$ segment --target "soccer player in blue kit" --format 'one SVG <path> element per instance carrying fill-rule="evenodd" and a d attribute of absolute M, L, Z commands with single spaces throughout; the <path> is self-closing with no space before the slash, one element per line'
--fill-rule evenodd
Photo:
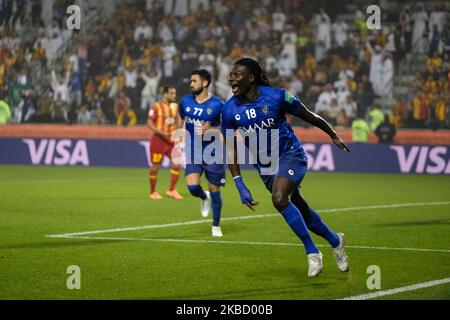
<path fill-rule="evenodd" d="M 308 263 L 308 277 L 316 277 L 323 269 L 322 255 L 313 241 L 308 229 L 327 240 L 334 250 L 333 254 L 338 268 L 343 272 L 349 271 L 348 258 L 344 252 L 345 238 L 343 233 L 336 233 L 329 229 L 317 213 L 307 203 L 298 190 L 307 170 L 307 157 L 300 142 L 296 137 L 286 118 L 287 113 L 300 118 L 319 128 L 329 135 L 333 143 L 343 150 L 350 151 L 346 145 L 333 129 L 321 117 L 307 109 L 299 99 L 283 89 L 270 87 L 264 68 L 256 61 L 250 58 L 243 58 L 235 62 L 229 76 L 229 82 L 234 96 L 225 103 L 222 113 L 222 132 L 227 140 L 234 139 L 233 159 L 227 162 L 243 203 L 253 211 L 258 202 L 254 201 L 241 176 L 240 167 L 237 160 L 237 147 L 236 130 L 247 135 L 252 133 L 258 135 L 265 130 L 268 139 L 275 134 L 276 129 L 278 134 L 271 146 L 266 148 L 271 150 L 261 150 L 259 142 L 256 147 L 257 158 L 261 152 L 267 152 L 272 154 L 274 145 L 278 148 L 278 154 L 276 172 L 271 174 L 264 174 L 264 167 L 258 159 L 256 166 L 266 187 L 272 194 L 272 203 L 305 246 Z M 248 140 L 244 139 L 246 148 L 250 148 Z M 227 158 L 230 150 L 227 148 Z"/>
<path fill-rule="evenodd" d="M 222 237 L 222 232 L 220 226 L 220 221 L 222 206 L 222 200 L 220 191 L 220 187 L 225 185 L 225 169 L 223 158 L 219 160 L 221 152 L 216 154 L 212 153 L 209 161 L 203 157 L 205 149 L 217 139 L 215 138 L 210 141 L 203 141 L 203 136 L 207 131 L 216 130 L 220 138 L 220 120 L 223 103 L 222 101 L 208 92 L 208 88 L 211 82 L 211 75 L 207 70 L 202 69 L 191 72 L 190 87 L 192 93 L 185 96 L 181 99 L 179 110 L 180 118 L 185 121 L 186 135 L 185 140 L 186 164 L 185 173 L 187 185 L 189 190 L 192 195 L 201 199 L 201 213 L 203 217 L 207 217 L 211 206 L 213 215 L 212 234 L 213 237 Z M 204 172 L 208 183 L 208 191 L 204 191 L 200 184 L 200 177 Z M 219 145 L 223 145 L 221 141 Z"/>

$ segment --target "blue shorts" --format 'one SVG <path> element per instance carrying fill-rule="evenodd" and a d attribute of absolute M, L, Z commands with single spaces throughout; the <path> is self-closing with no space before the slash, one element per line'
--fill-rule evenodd
<path fill-rule="evenodd" d="M 205 171 L 205 176 L 208 182 L 216 186 L 225 186 L 226 179 L 225 166 L 222 164 L 186 164 L 185 172 L 185 176 L 188 176 L 189 174 L 196 173 L 200 174 L 200 177 Z"/>
<path fill-rule="evenodd" d="M 257 168 L 260 173 L 260 177 L 263 181 L 267 189 L 272 193 L 272 187 L 276 177 L 284 177 L 292 182 L 299 188 L 302 181 L 307 171 L 308 161 L 305 152 L 293 152 L 281 156 L 279 160 L 277 173 L 273 175 L 265 175 L 261 174 L 262 171 L 261 168 Z"/>

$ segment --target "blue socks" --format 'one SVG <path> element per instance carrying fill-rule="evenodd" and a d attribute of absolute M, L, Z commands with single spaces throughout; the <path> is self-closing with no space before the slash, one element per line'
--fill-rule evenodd
<path fill-rule="evenodd" d="M 281 213 L 285 220 L 297 236 L 300 238 L 304 245 L 306 250 L 306 254 L 318 253 L 319 251 L 315 245 L 310 235 L 302 215 L 297 207 L 291 203 L 290 203 L 288 207 L 281 212 Z"/>
<path fill-rule="evenodd" d="M 340 242 L 339 237 L 332 231 L 331 231 L 328 227 L 322 220 L 316 211 L 310 208 L 310 216 L 309 216 L 307 221 L 306 222 L 308 227 L 311 231 L 327 240 L 333 248 L 335 248 L 339 246 Z"/>
<path fill-rule="evenodd" d="M 203 200 L 207 199 L 206 198 L 206 195 L 204 191 L 200 185 L 188 185 L 188 188 L 191 194 L 195 197 L 197 197 Z"/>
<path fill-rule="evenodd" d="M 219 192 L 212 192 L 210 193 L 211 197 L 211 202 L 213 221 L 213 226 L 219 226 L 220 222 L 221 215 L 222 203 L 221 193 Z M 200 185 L 189 185 L 188 188 L 190 192 L 193 196 L 201 199 L 204 200 L 206 199 L 206 195 L 204 191 Z"/>
<path fill-rule="evenodd" d="M 211 202 L 213 221 L 213 226 L 219 226 L 221 214 L 222 204 L 221 192 L 211 192 Z"/>

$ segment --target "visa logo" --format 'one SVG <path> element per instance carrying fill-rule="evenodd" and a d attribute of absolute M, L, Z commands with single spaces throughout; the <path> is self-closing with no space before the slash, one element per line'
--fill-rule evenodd
<path fill-rule="evenodd" d="M 417 173 L 440 174 L 450 174 L 450 161 L 449 156 L 447 153 L 447 147 L 441 146 L 434 147 L 424 146 L 412 146 L 408 154 L 403 146 L 390 146 L 390 149 L 394 150 L 396 153 L 400 169 L 402 173 Z"/>
<path fill-rule="evenodd" d="M 303 148 L 308 158 L 308 170 L 317 171 L 326 171 L 335 172 L 335 163 L 332 149 L 332 145 L 326 144 L 319 146 L 309 143 L 303 144 Z"/>
<path fill-rule="evenodd" d="M 59 140 L 53 139 L 43 139 L 35 141 L 34 139 L 21 139 L 27 145 L 32 164 L 37 165 L 45 164 L 46 165 L 55 165 L 59 166 L 68 165 L 72 166 L 77 165 L 89 166 L 89 158 L 87 146 L 85 140 L 76 140 L 74 144 L 72 140 L 66 139 Z"/>

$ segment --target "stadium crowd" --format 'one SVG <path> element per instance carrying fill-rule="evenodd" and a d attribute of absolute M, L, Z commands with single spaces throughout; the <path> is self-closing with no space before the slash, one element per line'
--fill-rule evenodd
<path fill-rule="evenodd" d="M 44 1 L 20 0 L 12 7 L 12 1 L 4 0 L 0 3 L 0 76 L 1 100 L 9 105 L 11 114 L 8 121 L 13 123 L 38 122 L 133 125 L 146 122 L 149 107 L 161 98 L 161 88 L 166 85 L 176 86 L 179 97 L 189 91 L 189 79 L 192 68 L 203 68 L 209 70 L 213 76 L 212 91 L 223 100 L 232 96 L 226 80 L 233 61 L 244 55 L 260 60 L 265 66 L 273 86 L 285 87 L 300 97 L 309 108 L 320 114 L 335 126 L 350 127 L 354 119 L 368 117 L 375 106 L 375 97 L 393 98 L 395 67 L 408 53 L 419 54 L 428 52 L 429 57 L 423 72 L 418 72 L 406 95 L 399 98 L 390 111 L 390 119 L 396 127 L 432 128 L 450 128 L 450 32 L 447 7 L 438 6 L 428 13 L 420 4 L 411 9 L 406 5 L 400 13 L 387 17 L 390 22 L 380 30 L 368 31 L 366 24 L 366 16 L 361 9 L 356 11 L 351 25 L 339 17 L 345 10 L 344 1 L 242 0 L 140 0 L 131 5 L 119 6 L 113 17 L 95 31 L 83 37 L 65 28 L 65 9 L 70 1 L 54 0 L 52 21 L 43 21 Z M 71 54 L 58 57 L 58 50 L 67 42 L 73 42 Z"/>

